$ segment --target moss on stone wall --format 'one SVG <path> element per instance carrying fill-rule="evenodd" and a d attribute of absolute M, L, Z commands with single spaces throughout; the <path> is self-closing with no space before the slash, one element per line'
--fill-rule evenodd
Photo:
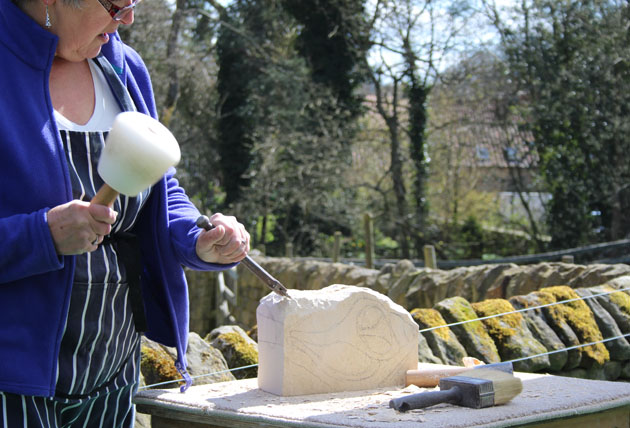
<path fill-rule="evenodd" d="M 547 350 L 531 333 L 523 316 L 519 313 L 514 313 L 514 308 L 511 303 L 503 299 L 491 299 L 480 302 L 473 303 L 472 307 L 480 318 L 493 317 L 481 320 L 497 347 L 499 354 L 504 361 L 530 356 L 531 358 L 514 362 L 514 370 L 532 372 L 549 369 L 550 363 L 549 358 L 545 354 Z"/>
<path fill-rule="evenodd" d="M 498 317 L 486 319 L 482 321 L 485 325 L 488 332 L 495 340 L 503 343 L 507 342 L 508 338 L 517 334 L 517 329 L 522 326 L 524 320 L 520 313 L 513 313 Z M 479 317 L 485 317 L 514 311 L 513 307 L 507 300 L 499 299 L 490 299 L 480 302 L 472 303 L 473 308 Z"/>
<path fill-rule="evenodd" d="M 421 329 L 433 328 L 434 327 L 444 326 L 447 324 L 443 317 L 437 310 L 430 308 L 419 309 L 417 308 L 411 311 L 412 316 Z M 439 336 L 443 340 L 448 341 L 450 338 L 450 329 L 447 327 L 432 330 L 432 332 Z"/>
<path fill-rule="evenodd" d="M 547 293 L 555 301 L 561 301 L 573 299 L 579 299 L 550 307 L 547 313 L 557 321 L 565 321 L 572 329 L 578 337 L 581 343 L 587 343 L 601 341 L 603 338 L 590 309 L 584 301 L 580 299 L 576 292 L 567 286 L 555 286 L 541 289 L 538 293 Z M 582 353 L 582 365 L 587 367 L 592 364 L 602 365 L 610 360 L 609 352 L 602 342 L 596 344 L 580 348 Z"/>
<path fill-rule="evenodd" d="M 539 306 L 551 304 L 556 302 L 556 299 L 555 299 L 553 294 L 545 291 L 540 290 L 538 291 L 531 293 L 537 297 L 537 301 L 536 305 Z"/>
<path fill-rule="evenodd" d="M 470 304 L 466 299 L 459 297 L 455 297 L 450 299 L 446 299 L 438 305 L 443 308 L 448 308 L 447 312 L 451 315 L 453 320 L 450 322 L 457 322 L 473 320 L 478 318 L 474 310 Z M 459 326 L 471 334 L 482 336 L 488 335 L 482 323 L 477 321 L 463 323 Z"/>
<path fill-rule="evenodd" d="M 150 348 L 146 346 L 141 346 L 141 370 L 144 376 L 147 385 L 176 380 L 182 378 L 175 367 L 172 357 L 166 352 Z"/>
<path fill-rule="evenodd" d="M 548 357 L 550 365 L 549 371 L 557 371 L 564 368 L 569 358 L 569 352 L 565 350 L 566 346 L 553 328 L 549 325 L 542 309 L 541 308 L 531 309 L 541 305 L 538 294 L 532 293 L 527 295 L 510 297 L 509 301 L 516 309 L 530 309 L 521 313 L 526 322 L 528 328 L 535 339 L 545 347 L 546 351 L 554 351 Z M 579 352 L 571 351 L 578 355 L 576 358 L 582 358 Z"/>
<path fill-rule="evenodd" d="M 411 315 L 418 325 L 421 330 L 429 329 L 436 327 L 445 326 L 445 327 L 426 331 L 421 334 L 426 340 L 434 356 L 441 360 L 445 364 L 462 365 L 463 358 L 467 356 L 466 350 L 460 342 L 452 330 L 445 325 L 447 324 L 442 315 L 437 310 L 430 308 L 424 308 L 420 309 L 416 308 L 411 311 Z"/>
<path fill-rule="evenodd" d="M 615 292 L 608 295 L 612 303 L 616 305 L 626 314 L 630 315 L 630 296 L 623 292 Z M 604 285 L 602 288 L 609 292 L 615 291 L 616 290 L 612 287 Z"/>
<path fill-rule="evenodd" d="M 464 322 L 464 323 L 452 326 L 451 329 L 455 334 L 470 356 L 474 357 L 486 363 L 493 363 L 501 361 L 495 344 L 493 340 L 485 329 L 484 324 L 480 321 L 475 321 L 478 317 L 471 305 L 467 300 L 461 297 L 454 297 L 444 300 L 435 305 L 435 309 L 437 309 L 448 323 L 453 323 Z"/>
<path fill-rule="evenodd" d="M 241 335 L 235 332 L 227 332 L 219 335 L 215 340 L 221 344 L 220 349 L 224 356 L 230 368 L 237 368 L 251 365 L 258 364 L 258 352 L 254 346 L 246 341 Z M 237 379 L 249 378 L 253 378 L 257 376 L 257 367 L 254 367 L 233 372 Z"/>

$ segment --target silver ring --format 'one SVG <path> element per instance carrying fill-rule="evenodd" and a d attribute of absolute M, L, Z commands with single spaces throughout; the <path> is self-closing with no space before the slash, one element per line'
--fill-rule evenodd
<path fill-rule="evenodd" d="M 99 236 L 97 235 L 94 241 L 91 242 L 92 245 L 96 245 L 98 244 Z"/>

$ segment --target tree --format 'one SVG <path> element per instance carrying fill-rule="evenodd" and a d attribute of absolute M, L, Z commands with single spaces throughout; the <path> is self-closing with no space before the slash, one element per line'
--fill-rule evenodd
<path fill-rule="evenodd" d="M 537 172 L 538 159 L 531 143 L 533 136 L 522 125 L 523 119 L 513 107 L 518 95 L 517 90 L 505 68 L 505 63 L 490 50 L 480 50 L 471 54 L 442 73 L 441 80 L 433 89 L 430 104 L 431 113 L 429 131 L 430 139 L 429 154 L 433 166 L 431 176 L 432 184 L 429 199 L 432 203 L 432 214 L 443 221 L 442 234 L 446 239 L 449 231 L 457 230 L 457 225 L 467 214 L 483 220 L 483 226 L 498 226 L 512 230 L 522 230 L 532 239 L 539 253 L 546 250 L 541 234 L 541 224 L 539 203 L 544 187 Z M 509 208 L 499 202 L 499 192 L 515 194 L 516 198 Z"/>
<path fill-rule="evenodd" d="M 251 230 L 256 230 L 255 241 L 273 253 L 282 253 L 286 242 L 294 243 L 295 252 L 309 254 L 318 250 L 317 241 L 320 233 L 348 229 L 345 219 L 349 204 L 344 202 L 348 193 L 343 188 L 344 170 L 348 168 L 353 122 L 354 83 L 342 84 L 343 78 L 324 79 L 311 67 L 315 62 L 328 70 L 328 77 L 333 75 L 333 67 L 320 65 L 334 62 L 331 51 L 324 57 L 311 58 L 304 47 L 301 56 L 296 49 L 301 31 L 307 31 L 308 25 L 300 26 L 279 1 L 237 1 L 225 10 L 218 45 L 220 65 L 219 81 L 221 117 L 220 121 L 223 173 L 227 196 L 226 203 L 246 217 Z M 340 77 L 356 72 L 339 67 Z M 321 49 L 312 39 L 308 49 Z M 334 40 L 334 44 L 344 46 L 344 40 Z M 344 16 L 332 14 L 336 19 Z"/>
<path fill-rule="evenodd" d="M 264 27 L 269 22 L 264 17 L 265 9 L 256 1 L 239 0 L 231 5 L 228 12 L 222 14 L 222 24 L 218 35 L 217 48 L 220 67 L 218 78 L 219 106 L 220 118 L 218 125 L 219 141 L 219 152 L 221 160 L 222 184 L 226 193 L 225 204 L 229 206 L 241 198 L 242 189 L 249 185 L 249 180 L 245 174 L 252 162 L 252 151 L 255 137 L 256 123 L 253 116 L 253 108 L 250 104 L 252 88 L 261 72 L 265 60 L 259 48 L 256 30 Z"/>
<path fill-rule="evenodd" d="M 119 27 L 122 38 L 140 52 L 151 74 L 160 120 L 168 126 L 177 139 L 182 150 L 182 160 L 178 168 L 178 177 L 201 210 L 216 210 L 223 198 L 218 175 L 216 121 L 216 75 L 218 70 L 215 58 L 215 40 L 218 16 L 200 0 L 193 0 L 178 3 L 176 9 L 166 2 L 158 0 L 154 2 L 144 2 L 138 5 L 134 25 Z M 177 25 L 173 19 L 174 13 L 180 15 Z M 198 24 L 204 22 L 203 28 Z"/>
<path fill-rule="evenodd" d="M 417 68 L 417 58 L 407 40 L 404 44 L 405 51 L 404 55 L 406 69 L 405 74 L 409 80 L 406 93 L 409 104 L 408 111 L 409 116 L 408 131 L 410 150 L 410 156 L 414 173 L 412 188 L 412 204 L 415 215 L 415 229 L 424 230 L 427 223 L 426 183 L 428 172 L 428 167 L 425 155 L 426 132 L 428 117 L 426 102 L 432 87 L 419 79 Z M 421 233 L 414 234 L 415 242 L 415 247 L 418 251 L 425 242 Z"/>
<path fill-rule="evenodd" d="M 365 79 L 365 71 L 362 67 L 369 46 L 368 27 L 365 19 L 364 0 L 283 0 L 283 7 L 298 23 L 299 31 L 296 41 L 297 49 L 301 56 L 306 59 L 313 82 L 328 87 L 340 109 L 349 111 L 353 118 L 361 112 L 362 100 L 356 90 Z"/>
<path fill-rule="evenodd" d="M 430 118 L 427 131 L 429 142 L 427 149 L 431 162 L 431 171 L 428 178 L 429 186 L 426 195 L 431 205 L 432 222 L 440 228 L 440 239 L 447 243 L 457 240 L 462 221 L 470 216 L 481 219 L 487 224 L 496 214 L 497 210 L 494 195 L 483 191 L 483 182 L 491 178 L 478 153 L 478 148 L 487 142 L 487 130 L 497 126 L 493 121 L 489 92 L 479 88 L 480 73 L 477 66 L 470 67 L 471 61 L 463 61 L 457 66 L 444 72 L 441 81 L 433 87 L 429 104 Z M 462 255 L 443 253 L 443 257 L 461 257 Z"/>
<path fill-rule="evenodd" d="M 557 248 L 575 246 L 601 240 L 619 239 L 630 233 L 630 223 L 624 214 L 630 206 L 628 188 L 630 145 L 627 116 L 630 98 L 628 74 L 630 54 L 627 28 L 628 6 L 625 2 L 610 0 L 591 0 L 578 2 L 564 1 L 522 1 L 516 11 L 518 19 L 515 24 L 509 24 L 495 5 L 487 4 L 487 10 L 500 32 L 502 44 L 512 76 L 527 96 L 527 108 L 523 112 L 534 136 L 542 173 L 552 196 L 548 211 L 548 226 L 552 236 L 552 245 Z"/>
<path fill-rule="evenodd" d="M 417 256 L 422 254 L 426 221 L 426 191 L 427 161 L 425 157 L 425 138 L 427 119 L 427 102 L 432 86 L 438 78 L 444 64 L 462 42 L 463 32 L 468 21 L 474 14 L 465 1 L 433 1 L 405 0 L 401 1 L 377 1 L 373 11 L 373 37 L 376 48 L 372 60 L 370 76 L 375 94 L 373 107 L 382 118 L 388 130 L 390 150 L 390 177 L 393 184 L 392 189 L 395 195 L 395 220 L 392 232 L 401 249 L 401 256 L 408 259 L 411 255 L 410 236 L 413 240 Z M 412 177 L 412 195 L 408 195 L 405 169 L 409 170 Z M 410 158 L 412 165 L 407 167 Z"/>

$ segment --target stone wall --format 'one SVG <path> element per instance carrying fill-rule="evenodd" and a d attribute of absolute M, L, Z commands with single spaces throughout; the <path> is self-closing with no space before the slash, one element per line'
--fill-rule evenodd
<path fill-rule="evenodd" d="M 368 287 L 386 295 L 409 311 L 420 327 L 419 361 L 459 365 L 463 356 L 471 356 L 486 362 L 516 360 L 515 367 L 518 371 L 544 372 L 599 379 L 630 379 L 630 344 L 625 337 L 571 350 L 564 349 L 630 333 L 630 293 L 618 291 L 630 287 L 630 266 L 624 264 L 608 265 L 578 265 L 559 263 L 544 263 L 532 265 L 497 264 L 454 269 L 447 271 L 415 267 L 406 260 L 374 270 L 348 265 L 296 259 L 255 257 L 257 261 L 289 289 L 320 289 L 336 283 Z M 215 305 L 216 273 L 187 272 L 191 291 L 191 330 L 203 336 L 213 328 L 212 309 Z M 247 330 L 256 325 L 255 315 L 259 300 L 270 292 L 265 285 L 243 267 L 238 267 L 238 303 L 230 308 L 236 322 Z M 567 299 L 575 299 L 570 303 L 552 306 L 481 320 L 476 319 L 522 309 L 542 306 Z M 440 326 L 459 322 L 465 323 L 451 328 Z"/>
<path fill-rule="evenodd" d="M 527 372 L 542 372 L 582 378 L 607 380 L 630 379 L 630 344 L 624 335 L 630 334 L 630 275 L 613 279 L 605 285 L 582 288 L 573 288 L 561 285 L 542 288 L 524 295 L 514 296 L 509 299 L 488 299 L 472 303 L 461 297 L 452 297 L 437 303 L 434 308 L 414 309 L 410 311 L 427 343 L 419 352 L 419 361 L 434 362 L 436 358 L 446 364 L 461 365 L 462 355 L 474 357 L 488 363 L 503 361 L 513 361 L 515 370 Z"/>
<path fill-rule="evenodd" d="M 216 305 L 217 273 L 213 272 L 200 272 L 187 270 L 186 275 L 189 286 L 190 316 L 190 330 L 196 332 L 203 337 L 217 326 L 216 319 L 213 309 Z"/>
<path fill-rule="evenodd" d="M 368 269 L 358 266 L 299 259 L 254 257 L 255 260 L 289 289 L 319 289 L 335 283 L 368 287 L 387 295 L 394 301 L 410 311 L 415 308 L 430 308 L 444 299 L 456 296 L 462 297 L 472 303 L 491 298 L 507 299 L 514 296 L 524 295 L 541 288 L 557 285 L 566 285 L 573 288 L 583 288 L 604 284 L 615 278 L 630 274 L 630 266 L 623 264 L 578 265 L 561 263 L 544 263 L 521 266 L 513 264 L 493 264 L 444 270 L 415 267 L 410 261 L 405 260 L 384 266 L 381 270 Z M 191 330 L 203 335 L 219 325 L 214 322 L 212 310 L 215 306 L 216 273 L 186 272 L 190 285 L 191 305 Z M 245 268 L 238 266 L 237 304 L 229 308 L 237 323 L 247 330 L 256 324 L 255 313 L 259 300 L 269 292 L 268 288 Z"/>

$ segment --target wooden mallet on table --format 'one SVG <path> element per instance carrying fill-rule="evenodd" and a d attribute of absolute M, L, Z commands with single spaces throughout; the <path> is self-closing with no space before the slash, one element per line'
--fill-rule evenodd
<path fill-rule="evenodd" d="M 105 183 L 98 191 L 91 202 L 97 204 L 112 206 L 119 194 L 134 196 L 156 183 L 167 171 L 170 167 L 174 166 L 179 162 L 181 155 L 179 145 L 170 131 L 157 120 L 147 115 L 136 112 L 124 112 L 117 115 L 108 136 L 100 157 L 97 170 L 99 174 Z"/>

